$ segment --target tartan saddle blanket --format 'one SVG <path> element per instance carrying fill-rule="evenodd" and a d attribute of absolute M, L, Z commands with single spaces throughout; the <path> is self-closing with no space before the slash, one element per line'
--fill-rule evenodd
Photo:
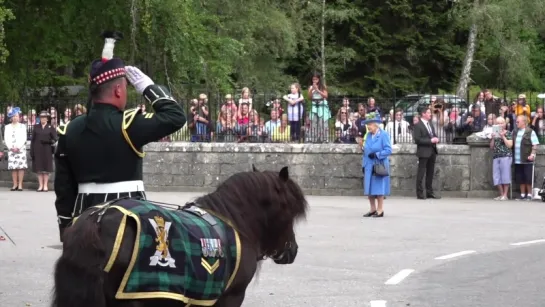
<path fill-rule="evenodd" d="M 157 298 L 178 300 L 193 306 L 213 306 L 235 277 L 240 263 L 240 239 L 237 231 L 226 222 L 195 206 L 188 206 L 180 210 L 173 210 L 164 208 L 145 200 L 129 199 L 119 199 L 109 207 L 121 211 L 125 216 L 119 227 L 124 229 L 126 225 L 123 221 L 127 218 L 132 218 L 136 222 L 137 228 L 134 248 L 131 261 L 116 295 L 116 299 L 132 299 Z M 116 257 L 121 244 L 116 241 L 111 257 Z"/>

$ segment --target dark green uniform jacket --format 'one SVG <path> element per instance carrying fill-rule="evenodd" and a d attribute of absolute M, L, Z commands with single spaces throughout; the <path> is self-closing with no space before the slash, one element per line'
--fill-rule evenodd
<path fill-rule="evenodd" d="M 59 139 L 55 156 L 55 176 L 54 185 L 56 196 L 56 206 L 61 234 L 65 227 L 69 225 L 73 218 L 77 216 L 87 208 L 112 198 L 117 198 L 124 195 L 110 191 L 100 195 L 83 194 L 78 191 L 78 185 L 85 183 L 113 183 L 142 180 L 143 146 L 169 135 L 182 128 L 187 121 L 182 108 L 170 95 L 166 88 L 156 85 L 151 85 L 143 92 L 144 96 L 151 104 L 154 113 L 142 114 L 138 108 L 120 111 L 114 105 L 95 103 L 86 115 L 79 116 L 64 126 L 58 128 Z"/>

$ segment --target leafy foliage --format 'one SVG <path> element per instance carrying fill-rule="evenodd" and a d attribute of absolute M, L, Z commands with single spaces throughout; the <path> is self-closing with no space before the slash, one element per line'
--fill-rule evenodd
<path fill-rule="evenodd" d="M 240 93 L 242 87 L 250 87 L 252 92 L 285 93 L 290 83 L 299 81 L 305 89 L 313 72 L 321 71 L 321 63 L 325 60 L 329 93 L 336 94 L 397 96 L 411 92 L 452 92 L 456 86 L 466 49 L 468 31 L 472 20 L 478 20 L 480 28 L 476 59 L 473 65 L 472 85 L 520 91 L 537 90 L 545 86 L 545 28 L 540 24 L 545 8 L 545 2 L 538 0 L 464 0 L 454 1 L 418 0 L 327 0 L 324 12 L 321 0 L 231 0 L 158 0 L 86 1 L 0 0 L 0 100 L 22 100 L 41 88 L 69 85 L 86 85 L 90 61 L 99 58 L 103 42 L 98 36 L 104 29 L 115 29 L 125 33 L 125 39 L 117 44 L 115 53 L 129 64 L 139 66 L 158 82 L 168 85 L 177 96 L 195 95 L 200 92 Z M 322 59 L 322 14 L 324 18 L 324 59 Z"/>
<path fill-rule="evenodd" d="M 506 89 L 515 89 L 519 91 L 528 90 L 538 90 L 544 86 L 541 66 L 535 65 L 543 62 L 544 54 L 540 53 L 543 43 L 543 39 L 540 35 L 543 17 L 545 13 L 545 2 L 538 0 L 517 1 L 513 0 L 469 0 L 460 2 L 456 21 L 463 26 L 476 21 L 479 29 L 476 63 L 474 67 L 475 71 L 473 77 L 474 82 L 489 87 L 494 87 Z"/>

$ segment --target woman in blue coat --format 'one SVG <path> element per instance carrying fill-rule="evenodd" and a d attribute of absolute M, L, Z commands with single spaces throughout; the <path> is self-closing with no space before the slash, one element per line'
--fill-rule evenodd
<path fill-rule="evenodd" d="M 368 196 L 370 204 L 370 211 L 363 216 L 366 217 L 384 217 L 383 207 L 384 197 L 390 195 L 390 176 L 381 176 L 373 174 L 374 164 L 383 164 L 388 172 L 390 171 L 389 162 L 389 157 L 392 153 L 392 149 L 389 134 L 378 126 L 383 122 L 380 118 L 380 114 L 370 113 L 366 117 L 367 132 L 362 159 L 362 163 L 364 170 L 364 195 Z"/>

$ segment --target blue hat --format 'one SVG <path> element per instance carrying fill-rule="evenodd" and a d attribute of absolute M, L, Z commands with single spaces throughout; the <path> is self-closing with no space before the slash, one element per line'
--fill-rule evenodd
<path fill-rule="evenodd" d="M 370 123 L 375 123 L 379 124 L 382 123 L 382 120 L 380 116 L 380 113 L 376 112 L 373 112 L 366 114 L 366 118 L 364 122 L 362 122 L 366 125 Z"/>
<path fill-rule="evenodd" d="M 8 114 L 8 117 L 11 118 L 17 114 L 20 114 L 21 112 L 20 108 L 18 107 L 13 107 Z"/>

